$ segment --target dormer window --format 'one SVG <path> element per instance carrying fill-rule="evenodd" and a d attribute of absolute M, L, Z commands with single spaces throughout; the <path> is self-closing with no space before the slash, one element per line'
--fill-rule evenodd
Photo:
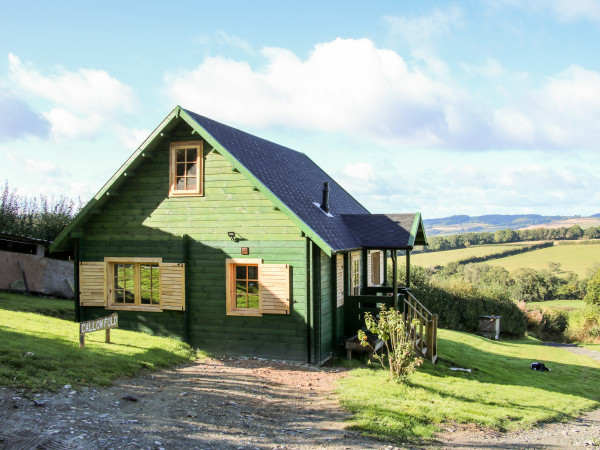
<path fill-rule="evenodd" d="M 170 150 L 170 184 L 169 197 L 182 196 L 198 196 L 203 195 L 203 141 L 194 141 L 192 142 L 177 142 L 171 143 Z"/>

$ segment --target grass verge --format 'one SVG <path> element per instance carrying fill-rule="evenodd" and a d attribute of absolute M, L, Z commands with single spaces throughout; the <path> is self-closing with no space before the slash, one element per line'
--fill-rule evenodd
<path fill-rule="evenodd" d="M 187 362 L 196 358 L 196 352 L 186 344 L 170 338 L 161 338 L 142 333 L 115 329 L 111 330 L 111 344 L 104 343 L 105 334 L 103 331 L 86 334 L 86 349 L 80 350 L 78 346 L 78 324 L 70 321 L 28 312 L 0 309 L 0 385 L 7 386 L 28 391 L 50 390 L 55 391 L 65 384 L 74 386 L 89 385 L 109 385 L 118 378 L 132 376 L 144 370 L 153 370 Z"/>
<path fill-rule="evenodd" d="M 0 292 L 0 310 L 5 310 L 31 312 L 73 321 L 75 318 L 75 311 L 74 300 L 59 299 L 43 297 L 27 297 L 23 294 L 19 294 Z"/>
<path fill-rule="evenodd" d="M 600 385 L 600 362 L 556 348 L 544 346 L 533 338 L 511 341 L 493 341 L 469 334 L 439 329 L 438 352 L 442 360 L 435 365 L 428 362 L 412 377 L 410 386 L 390 382 L 385 372 L 368 368 L 355 369 L 351 377 L 340 380 L 339 391 L 341 401 L 353 414 L 349 427 L 375 437 L 400 442 L 431 438 L 442 423 L 471 423 L 499 430 L 509 430 L 529 427 L 539 422 L 562 420 L 600 405 L 600 391 L 589 387 Z M 538 372 L 530 370 L 530 362 L 543 361 L 553 372 Z M 450 367 L 471 368 L 472 373 L 451 371 Z"/>

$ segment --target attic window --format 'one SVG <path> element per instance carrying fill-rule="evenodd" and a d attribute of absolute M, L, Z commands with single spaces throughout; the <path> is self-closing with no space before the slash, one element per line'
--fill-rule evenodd
<path fill-rule="evenodd" d="M 177 142 L 171 143 L 170 150 L 170 184 L 169 197 L 182 196 L 196 196 L 203 195 L 203 141 L 193 141 L 191 142 Z"/>

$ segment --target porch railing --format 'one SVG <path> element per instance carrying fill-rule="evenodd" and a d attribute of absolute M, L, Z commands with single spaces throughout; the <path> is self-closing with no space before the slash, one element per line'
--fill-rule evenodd
<path fill-rule="evenodd" d="M 433 362 L 437 360 L 437 326 L 438 316 L 428 311 L 407 288 L 403 288 L 398 295 L 398 306 L 403 305 L 403 309 L 408 336 L 412 340 L 416 352 Z M 346 298 L 345 306 L 345 336 L 354 336 L 360 328 L 364 327 L 364 313 L 369 312 L 376 317 L 382 304 L 391 309 L 394 305 L 393 297 L 386 295 L 392 289 L 388 287 L 369 287 L 366 291 L 369 295 L 350 296 Z M 385 295 L 374 295 L 379 292 Z"/>
<path fill-rule="evenodd" d="M 404 315 L 409 336 L 413 342 L 415 350 L 427 359 L 435 363 L 437 359 L 437 332 L 438 316 L 428 311 L 426 307 L 419 302 L 410 291 L 405 290 L 404 297 Z"/>

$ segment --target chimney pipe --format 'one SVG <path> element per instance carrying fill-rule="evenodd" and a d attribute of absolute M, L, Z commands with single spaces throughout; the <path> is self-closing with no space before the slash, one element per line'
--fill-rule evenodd
<path fill-rule="evenodd" d="M 320 205 L 321 209 L 327 213 L 329 213 L 330 208 L 329 207 L 329 182 L 325 181 L 323 185 L 323 189 L 322 204 Z"/>

